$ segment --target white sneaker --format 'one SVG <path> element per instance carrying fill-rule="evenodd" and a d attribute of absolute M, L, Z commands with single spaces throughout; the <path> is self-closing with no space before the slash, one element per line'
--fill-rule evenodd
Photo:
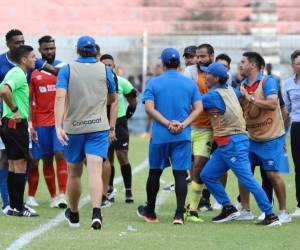
<path fill-rule="evenodd" d="M 239 218 L 238 216 L 235 220 L 244 221 L 253 220 L 254 218 L 254 216 L 251 211 L 249 211 L 245 209 L 241 209 L 240 212 Z"/>
<path fill-rule="evenodd" d="M 300 207 L 296 207 L 295 211 L 292 215 L 292 217 L 300 217 Z"/>
<path fill-rule="evenodd" d="M 242 205 L 238 200 L 235 205 L 236 209 L 239 211 L 243 209 Z"/>
<path fill-rule="evenodd" d="M 26 204 L 24 205 L 25 209 L 27 209 L 33 216 L 37 216 L 37 211 L 34 209 L 30 207 Z"/>
<path fill-rule="evenodd" d="M 265 213 L 261 213 L 258 217 L 257 220 L 259 221 L 263 221 L 265 218 Z"/>
<path fill-rule="evenodd" d="M 114 198 L 115 198 L 115 197 L 117 193 L 117 189 L 115 188 L 113 188 L 109 190 L 107 194 L 107 199 L 110 200 Z"/>
<path fill-rule="evenodd" d="M 219 204 L 216 200 L 215 202 L 212 206 L 213 210 L 221 210 L 223 208 L 221 204 Z"/>
<path fill-rule="evenodd" d="M 7 215 L 9 210 L 12 210 L 10 206 L 8 205 L 2 209 L 3 214 Z"/>
<path fill-rule="evenodd" d="M 64 194 L 60 194 L 58 198 L 57 199 L 57 204 L 59 208 L 63 208 L 63 209 L 67 208 L 67 202 L 65 198 L 65 195 Z"/>
<path fill-rule="evenodd" d="M 26 203 L 26 205 L 36 207 L 40 206 L 39 205 L 35 199 L 36 198 L 32 196 L 28 196 Z"/>
<path fill-rule="evenodd" d="M 50 207 L 53 208 L 58 208 L 58 201 L 57 197 L 53 197 L 55 198 L 51 198 Z"/>
<path fill-rule="evenodd" d="M 290 214 L 286 211 L 279 211 L 278 216 L 280 222 L 283 223 L 290 223 L 292 220 L 292 218 Z"/>

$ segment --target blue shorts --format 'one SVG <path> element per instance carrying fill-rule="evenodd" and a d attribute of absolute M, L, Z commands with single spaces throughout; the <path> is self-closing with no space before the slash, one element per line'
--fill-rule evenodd
<path fill-rule="evenodd" d="M 39 144 L 38 142 L 32 142 L 32 150 L 31 148 L 32 152 L 32 156 L 34 160 L 38 160 L 42 159 L 42 157 Z"/>
<path fill-rule="evenodd" d="M 42 157 L 49 155 L 52 155 L 57 152 L 65 150 L 62 144 L 61 145 L 57 137 L 55 126 L 45 126 L 43 127 L 35 127 L 37 134 L 38 138 L 38 142 L 40 150 L 40 153 Z"/>
<path fill-rule="evenodd" d="M 109 143 L 108 139 L 109 131 L 102 131 L 98 132 L 83 134 L 68 134 L 69 141 L 67 146 L 65 146 L 64 151 L 67 162 L 74 164 L 81 163 L 85 158 L 87 154 L 98 156 L 106 160 L 107 156 Z"/>
<path fill-rule="evenodd" d="M 162 169 L 162 171 L 165 167 L 172 166 L 172 170 L 190 170 L 192 165 L 191 156 L 192 155 L 191 142 L 189 141 L 177 141 L 179 142 L 174 142 L 158 144 L 154 144 L 150 143 L 149 146 L 149 163 L 150 169 Z"/>
<path fill-rule="evenodd" d="M 284 156 L 284 150 L 283 152 L 285 142 L 285 138 L 286 137 L 282 136 L 278 138 L 276 138 L 276 139 L 264 142 L 256 142 L 252 140 L 250 140 L 249 160 L 250 160 L 252 166 L 254 165 L 258 165 L 262 167 L 266 171 L 279 171 L 281 170 L 281 166 L 282 160 Z"/>

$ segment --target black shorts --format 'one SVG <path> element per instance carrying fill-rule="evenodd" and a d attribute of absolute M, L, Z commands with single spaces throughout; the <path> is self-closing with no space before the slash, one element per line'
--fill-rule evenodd
<path fill-rule="evenodd" d="M 11 128 L 8 127 L 8 123 L 9 119 L 4 117 L 2 120 L 1 133 L 1 137 L 5 146 L 8 160 L 30 159 L 29 158 L 29 142 L 28 121 L 23 118 L 21 122 L 16 124 L 16 128 L 15 129 Z"/>
<path fill-rule="evenodd" d="M 129 144 L 129 132 L 127 124 L 127 118 L 125 117 L 120 117 L 122 118 L 118 118 L 116 124 L 116 134 L 117 142 L 116 140 L 113 144 L 114 149 L 117 150 L 128 150 Z"/>

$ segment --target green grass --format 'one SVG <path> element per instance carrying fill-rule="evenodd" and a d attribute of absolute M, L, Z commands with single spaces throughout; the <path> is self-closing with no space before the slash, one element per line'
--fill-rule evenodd
<path fill-rule="evenodd" d="M 172 222 L 175 206 L 175 192 L 162 194 L 165 199 L 157 213 L 160 218 L 160 222 L 155 224 L 148 224 L 136 216 L 136 206 L 144 203 L 146 197 L 145 186 L 148 170 L 146 168 L 133 177 L 133 183 L 135 200 L 135 204 L 124 204 L 124 197 L 123 184 L 116 185 L 118 190 L 116 201 L 111 208 L 103 209 L 104 226 L 102 231 L 94 231 L 90 229 L 91 206 L 87 205 L 80 210 L 81 225 L 80 229 L 71 229 L 64 221 L 56 227 L 36 238 L 23 249 L 156 249 L 244 249 L 281 249 L 286 250 L 299 249 L 300 240 L 298 236 L 300 219 L 294 219 L 292 223 L 274 228 L 259 227 L 250 222 L 231 222 L 226 224 L 216 225 L 211 223 L 211 218 L 218 212 L 206 212 L 202 216 L 206 222 L 199 224 L 188 223 L 183 226 L 173 226 Z M 40 184 L 37 195 L 37 199 L 40 204 L 38 211 L 41 217 L 35 218 L 16 218 L 0 216 L 0 249 L 5 249 L 23 233 L 33 230 L 46 223 L 57 215 L 61 210 L 49 208 L 49 196 L 41 173 Z M 148 141 L 133 136 L 131 141 L 130 158 L 132 165 L 136 166 L 147 158 L 148 148 Z M 294 174 L 284 176 L 287 188 L 288 208 L 292 212 L 295 207 L 295 195 Z M 230 173 L 227 190 L 233 200 L 238 194 L 236 178 Z M 173 181 L 170 169 L 167 169 L 162 176 L 163 182 L 160 187 L 166 186 Z M 85 174 L 83 180 L 83 196 L 87 195 L 87 179 Z M 257 216 L 260 212 L 252 198 L 252 209 Z M 116 176 L 120 175 L 119 167 L 116 163 Z M 128 226 L 135 228 L 134 232 L 128 232 Z M 274 208 L 277 212 L 277 203 Z"/>

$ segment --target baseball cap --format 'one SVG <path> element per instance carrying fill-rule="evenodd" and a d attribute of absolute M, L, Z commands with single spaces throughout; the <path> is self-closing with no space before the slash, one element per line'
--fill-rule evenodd
<path fill-rule="evenodd" d="M 172 48 L 167 48 L 163 50 L 161 54 L 160 58 L 162 61 L 162 62 L 166 63 L 172 61 L 180 61 L 180 57 L 179 53 L 176 49 Z"/>
<path fill-rule="evenodd" d="M 227 70 L 223 64 L 217 63 L 213 63 L 208 66 L 209 67 L 201 66 L 200 69 L 204 72 L 209 73 L 215 76 L 216 77 L 224 78 L 228 77 Z"/>
<path fill-rule="evenodd" d="M 188 55 L 195 56 L 196 54 L 197 46 L 191 45 L 193 46 L 189 46 L 184 49 L 183 57 L 187 56 Z"/>
<path fill-rule="evenodd" d="M 78 39 L 77 43 L 77 47 L 79 50 L 90 51 L 95 51 L 96 49 L 96 44 L 94 38 L 93 38 L 89 36 L 82 36 Z"/>

